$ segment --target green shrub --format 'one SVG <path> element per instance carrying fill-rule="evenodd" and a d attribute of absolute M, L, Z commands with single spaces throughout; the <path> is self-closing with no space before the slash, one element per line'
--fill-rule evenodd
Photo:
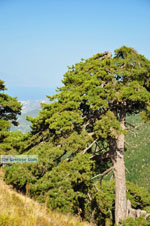
<path fill-rule="evenodd" d="M 150 220 L 145 220 L 144 217 L 140 217 L 135 220 L 133 218 L 129 218 L 122 222 L 122 226 L 150 226 Z"/>

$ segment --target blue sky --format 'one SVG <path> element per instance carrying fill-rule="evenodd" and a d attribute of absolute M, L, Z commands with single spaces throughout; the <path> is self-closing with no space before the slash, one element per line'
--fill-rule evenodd
<path fill-rule="evenodd" d="M 0 0 L 0 79 L 4 80 L 8 89 L 7 93 L 13 96 L 17 96 L 19 100 L 36 99 L 44 99 L 46 94 L 51 95 L 54 93 L 57 86 L 61 86 L 61 81 L 68 66 L 80 61 L 81 58 L 88 58 L 94 54 L 108 50 L 111 51 L 124 45 L 132 47 L 145 56 L 150 59 L 150 0 L 73 0 Z"/>

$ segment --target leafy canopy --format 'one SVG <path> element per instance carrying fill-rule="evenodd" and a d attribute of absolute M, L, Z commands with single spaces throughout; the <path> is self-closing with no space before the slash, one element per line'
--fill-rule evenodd
<path fill-rule="evenodd" d="M 47 130 L 49 136 L 66 137 L 75 130 L 79 135 L 84 131 L 88 133 L 94 133 L 94 137 L 100 139 L 104 139 L 111 135 L 113 137 L 122 132 L 120 125 L 120 114 L 122 110 L 126 114 L 133 114 L 141 112 L 144 120 L 148 119 L 150 115 L 150 61 L 143 56 L 137 53 L 134 49 L 123 46 L 119 49 L 115 50 L 114 56 L 109 52 L 97 54 L 89 59 L 83 60 L 69 68 L 69 70 L 65 73 L 63 81 L 64 86 L 57 89 L 58 93 L 51 97 L 47 97 L 53 102 L 49 104 L 42 104 L 42 110 L 38 117 L 33 118 L 29 117 L 28 118 L 32 123 L 32 133 L 35 134 Z"/>

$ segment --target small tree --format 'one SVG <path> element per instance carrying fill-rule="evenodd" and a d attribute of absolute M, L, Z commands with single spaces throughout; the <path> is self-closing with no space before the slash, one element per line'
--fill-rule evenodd
<path fill-rule="evenodd" d="M 116 50 L 114 56 L 109 52 L 100 53 L 69 68 L 68 72 L 64 76 L 63 82 L 64 86 L 58 89 L 58 93 L 49 99 L 54 102 L 51 104 L 44 104 L 39 116 L 34 119 L 30 118 L 32 125 L 32 133 L 47 137 L 60 146 L 66 145 L 64 141 L 66 138 L 69 145 L 69 136 L 75 132 L 81 137 L 83 138 L 82 134 L 84 134 L 86 138 L 88 137 L 83 149 L 76 147 L 75 146 L 73 152 L 68 156 L 68 160 L 78 152 L 86 153 L 87 152 L 91 153 L 91 159 L 98 162 L 106 158 L 110 158 L 112 162 L 113 166 L 105 171 L 101 176 L 105 175 L 112 170 L 114 171 L 115 181 L 115 190 L 116 194 L 115 207 L 115 220 L 118 225 L 120 219 L 125 219 L 127 215 L 126 196 L 126 181 L 125 176 L 124 153 L 126 126 L 127 126 L 126 115 L 142 113 L 143 119 L 147 120 L 150 115 L 150 61 L 143 56 L 137 53 L 134 49 L 123 46 L 122 48 Z M 59 140 L 58 144 L 55 140 Z M 41 131 L 48 131 L 44 133 Z"/>
<path fill-rule="evenodd" d="M 5 136 L 4 134 L 6 133 L 11 126 L 11 124 L 12 124 L 16 126 L 18 125 L 17 119 L 17 115 L 20 114 L 21 114 L 21 103 L 17 101 L 17 99 L 10 96 L 4 93 L 5 90 L 7 90 L 4 84 L 4 81 L 0 80 L 0 139 L 1 143 L 2 141 Z"/>

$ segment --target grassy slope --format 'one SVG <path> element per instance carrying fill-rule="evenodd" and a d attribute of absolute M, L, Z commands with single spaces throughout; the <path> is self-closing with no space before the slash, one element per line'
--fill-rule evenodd
<path fill-rule="evenodd" d="M 81 222 L 78 218 L 71 215 L 65 215 L 60 213 L 52 212 L 48 211 L 45 206 L 42 206 L 35 201 L 12 190 L 9 186 L 5 184 L 3 180 L 2 181 L 3 173 L 1 169 L 0 170 L 0 226 L 31 226 L 89 226 L 89 224 L 85 222 Z"/>
<path fill-rule="evenodd" d="M 137 185 L 137 186 L 145 188 L 150 191 L 150 125 L 142 123 L 139 115 L 134 115 L 136 116 L 129 117 L 127 121 L 132 124 L 136 126 L 137 126 L 136 133 L 132 132 L 129 132 L 126 137 L 126 146 L 127 150 L 125 154 L 125 158 L 126 168 L 128 169 L 126 173 L 127 179 L 127 180 L 131 181 Z"/>

